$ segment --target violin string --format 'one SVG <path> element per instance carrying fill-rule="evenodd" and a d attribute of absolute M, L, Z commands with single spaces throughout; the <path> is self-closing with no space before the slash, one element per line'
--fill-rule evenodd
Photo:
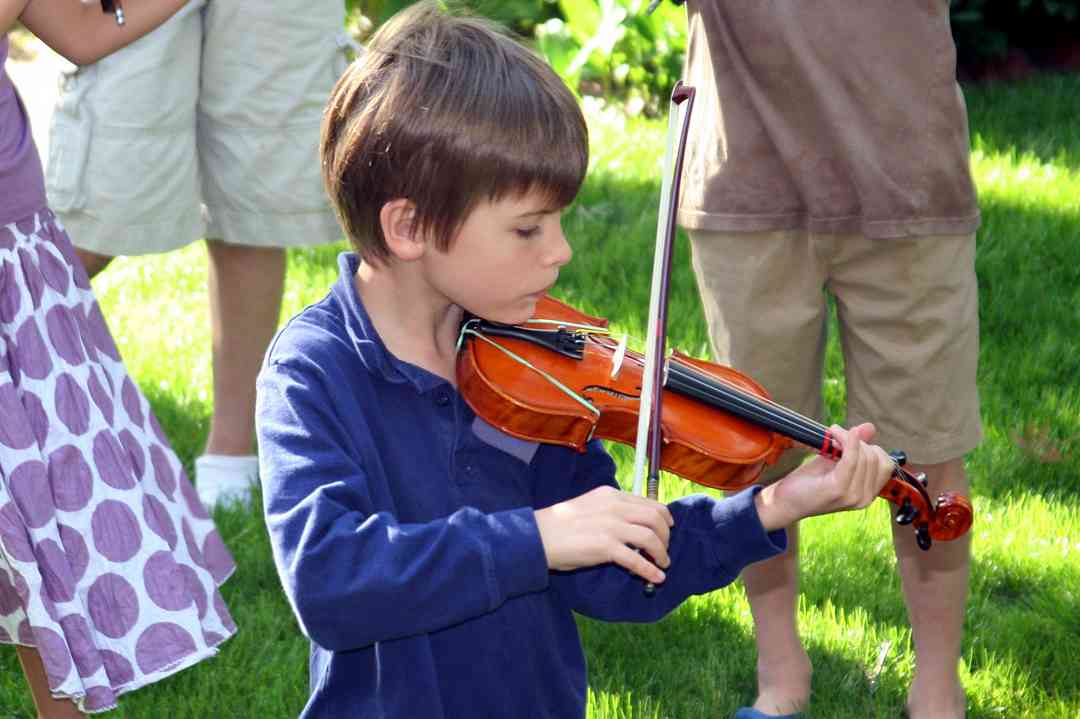
<path fill-rule="evenodd" d="M 689 382 L 704 390 L 716 390 L 718 385 L 722 385 L 721 390 L 729 393 L 728 398 L 740 403 L 742 408 L 752 414 L 754 410 L 761 411 L 763 416 L 775 423 L 775 430 L 797 440 L 797 434 L 789 431 L 793 428 L 814 431 L 826 438 L 830 433 L 824 426 L 772 401 L 757 397 L 724 378 L 716 378 L 686 364 L 673 359 L 673 365 L 681 380 Z M 921 498 L 929 511 L 933 506 L 925 487 L 924 487 L 890 455 L 893 470 L 901 482 L 911 487 Z M 768 406 L 782 411 L 770 414 Z"/>
<path fill-rule="evenodd" d="M 499 350 L 518 363 L 530 370 L 534 371 L 567 395 L 582 405 L 599 418 L 601 413 L 594 405 L 546 371 L 534 365 L 526 359 L 516 353 L 472 328 L 462 330 L 463 334 L 469 334 L 485 342 Z"/>
<path fill-rule="evenodd" d="M 744 411 L 773 421 L 775 428 L 790 437 L 795 438 L 791 428 L 814 432 L 828 438 L 828 431 L 825 426 L 775 402 L 753 394 L 724 378 L 714 377 L 672 357 L 668 361 L 669 372 L 674 371 L 680 379 L 708 392 L 722 391 L 727 393 L 726 398 L 740 403 Z M 471 335 L 495 347 L 517 362 L 540 375 L 594 413 L 599 414 L 598 410 L 588 401 L 552 376 L 505 347 L 475 330 L 470 323 L 464 323 L 459 338 L 459 345 L 466 335 Z M 928 511 L 932 507 L 925 489 L 893 459 L 894 472 L 898 474 L 904 484 L 911 486 L 924 501 Z M 629 360 L 640 365 L 640 361 L 633 354 Z M 784 432 L 781 427 L 789 431 Z"/>
<path fill-rule="evenodd" d="M 674 372 L 677 378 L 692 385 L 707 395 L 717 391 L 725 393 L 725 400 L 736 402 L 751 422 L 754 417 L 763 418 L 761 424 L 790 438 L 800 441 L 799 432 L 808 432 L 814 436 L 818 443 L 809 445 L 818 451 L 831 434 L 826 426 L 770 399 L 753 394 L 728 379 L 711 375 L 674 357 L 668 359 L 669 372 Z M 933 512 L 933 505 L 925 488 L 890 455 L 894 473 L 902 484 L 909 486 L 920 498 L 929 512 Z M 626 361 L 642 366 L 641 359 L 632 355 Z M 611 344 L 598 338 L 593 338 L 600 344 Z"/>
<path fill-rule="evenodd" d="M 726 378 L 713 376 L 671 356 L 668 360 L 669 373 L 673 368 L 680 373 L 680 377 L 706 392 L 722 391 L 727 393 L 727 398 L 739 402 L 744 411 L 754 413 L 772 423 L 776 430 L 795 440 L 798 429 L 813 434 L 823 442 L 832 435 L 825 425 L 767 398 L 753 394 Z M 894 471 L 904 483 L 916 489 L 930 503 L 924 487 L 890 455 Z M 610 349 L 610 334 L 588 334 L 590 339 Z M 623 361 L 644 367 L 644 360 L 635 354 L 628 355 Z M 810 445 L 816 450 L 821 450 L 820 446 Z"/>
<path fill-rule="evenodd" d="M 817 448 L 823 445 L 827 434 L 816 427 L 809 426 L 784 413 L 772 411 L 767 405 L 728 382 L 720 381 L 713 382 L 711 378 L 700 377 L 695 374 L 686 373 L 686 367 L 675 367 L 673 378 L 705 394 L 710 395 L 734 413 L 751 421 L 755 421 L 786 436 Z"/>
<path fill-rule="evenodd" d="M 727 379 L 706 374 L 688 364 L 671 357 L 668 361 L 669 369 L 676 367 L 687 371 L 683 376 L 704 390 L 713 391 L 720 385 L 725 389 L 734 394 L 735 398 L 743 401 L 747 409 L 761 411 L 766 418 L 780 422 L 790 422 L 789 426 L 823 435 L 828 434 L 828 428 L 819 423 L 769 399 L 755 395 Z M 623 361 L 635 363 L 639 366 L 643 366 L 643 361 L 632 355 Z"/>
<path fill-rule="evenodd" d="M 823 435 L 828 432 L 825 426 L 796 412 L 765 398 L 754 395 L 727 379 L 708 375 L 689 365 L 674 360 L 671 364 L 672 369 L 676 370 L 681 378 L 688 380 L 705 390 L 727 392 L 731 399 L 741 402 L 743 407 L 748 410 L 760 412 L 766 418 L 817 434 Z"/>
<path fill-rule="evenodd" d="M 725 378 L 709 375 L 674 357 L 669 357 L 669 370 L 676 368 L 682 371 L 681 376 L 706 392 L 719 389 L 728 393 L 729 398 L 740 402 L 744 409 L 751 412 L 760 412 L 760 416 L 774 423 L 778 430 L 785 429 L 789 431 L 783 433 L 791 438 L 791 429 L 806 431 L 820 436 L 822 441 L 831 434 L 826 426 L 768 398 L 757 396 Z M 911 476 L 895 459 L 891 458 L 894 469 L 905 482 L 922 489 Z M 630 356 L 629 361 L 640 365 L 644 365 L 636 356 Z"/>

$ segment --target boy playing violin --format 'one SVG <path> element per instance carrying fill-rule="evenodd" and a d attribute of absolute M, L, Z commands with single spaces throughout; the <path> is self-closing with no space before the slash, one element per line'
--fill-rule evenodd
<path fill-rule="evenodd" d="M 273 342 L 258 381 L 257 423 L 266 516 L 279 573 L 301 628 L 311 640 L 310 695 L 303 717 L 517 717 L 585 716 L 586 665 L 572 613 L 613 621 L 654 621 L 690 597 L 731 583 L 745 566 L 783 551 L 787 538 L 780 528 L 801 517 L 866 506 L 890 477 L 892 460 L 869 443 L 872 425 L 833 430 L 845 448 L 840 462 L 817 458 L 770 488 L 752 488 L 725 500 L 695 495 L 664 505 L 617 490 L 614 463 L 597 440 L 584 452 L 512 439 L 477 418 L 454 387 L 459 329 L 466 313 L 507 324 L 525 322 L 572 255 L 560 225 L 560 212 L 574 199 L 587 169 L 587 129 L 575 98 L 545 63 L 483 20 L 454 16 L 420 2 L 388 21 L 336 85 L 324 118 L 321 147 L 324 181 L 354 250 L 339 257 L 340 278 L 325 298 L 290 321 Z M 653 597 L 644 595 L 642 578 L 658 586 Z"/>

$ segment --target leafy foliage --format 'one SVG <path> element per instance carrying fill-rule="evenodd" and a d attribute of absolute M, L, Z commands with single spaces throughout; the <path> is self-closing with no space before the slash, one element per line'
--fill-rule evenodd
<path fill-rule="evenodd" d="M 665 106 L 672 87 L 680 75 L 685 57 L 686 35 L 685 9 L 668 2 L 662 3 L 653 14 L 646 14 L 647 0 L 458 0 L 452 4 L 493 19 L 514 31 L 541 53 L 577 92 L 622 101 L 631 114 L 642 112 L 652 115 Z M 351 23 L 361 37 L 415 0 L 347 0 Z"/>
<path fill-rule="evenodd" d="M 646 13 L 646 0 L 558 0 L 562 15 L 537 26 L 535 35 L 538 48 L 570 85 L 583 93 L 625 100 L 631 115 L 643 110 L 651 116 L 664 106 L 672 87 L 681 74 L 686 49 L 685 10 L 665 2 L 651 14 Z"/>
<path fill-rule="evenodd" d="M 1080 31 L 1080 0 L 951 0 L 950 7 L 954 36 L 961 61 L 977 61 L 1003 57 L 1012 48 L 1045 48 L 1077 36 Z"/>

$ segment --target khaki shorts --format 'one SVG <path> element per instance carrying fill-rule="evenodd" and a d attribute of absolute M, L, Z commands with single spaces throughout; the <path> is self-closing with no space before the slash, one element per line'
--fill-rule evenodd
<path fill-rule="evenodd" d="M 311 245 L 342 237 L 322 187 L 317 148 L 321 115 L 334 82 L 344 70 L 351 39 L 344 31 L 344 0 L 193 0 L 157 30 L 97 63 L 64 74 L 51 129 L 47 182 L 49 199 L 77 246 L 106 255 L 131 255 L 167 251 L 206 236 L 235 244 L 263 246 Z"/>
<path fill-rule="evenodd" d="M 759 381 L 780 404 L 820 421 L 823 415 L 822 384 L 828 310 L 826 292 L 835 297 L 845 366 L 847 426 L 871 420 L 877 428 L 876 445 L 905 451 L 912 463 L 935 464 L 960 457 L 977 446 L 982 434 L 976 378 L 978 351 L 978 309 L 974 235 L 871 240 L 851 235 L 813 235 L 800 230 L 756 233 L 690 232 L 694 267 L 717 363 L 732 366 Z M 775 477 L 799 463 L 799 453 L 792 453 L 767 475 Z"/>

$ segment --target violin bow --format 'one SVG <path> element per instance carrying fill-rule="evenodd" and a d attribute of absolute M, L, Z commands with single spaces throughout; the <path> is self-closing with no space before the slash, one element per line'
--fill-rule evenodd
<path fill-rule="evenodd" d="M 695 90 L 679 80 L 673 88 L 669 112 L 668 140 L 665 152 L 648 320 L 645 359 L 643 372 L 633 473 L 633 494 L 641 494 L 645 459 L 649 458 L 645 494 L 649 498 L 657 501 L 660 471 L 662 394 L 659 390 L 663 384 L 668 294 L 672 251 L 676 229 L 676 212 L 681 185 L 681 177 Z M 680 107 L 685 103 L 677 144 L 675 138 Z M 650 594 L 655 589 L 649 583 L 645 591 Z"/>
<path fill-rule="evenodd" d="M 676 232 L 676 217 L 689 124 L 696 92 L 694 87 L 685 84 L 680 80 L 673 89 L 670 102 L 667 145 L 665 151 L 646 342 L 633 471 L 633 494 L 641 495 L 644 476 L 645 497 L 658 500 L 660 454 L 662 449 L 661 422 L 662 388 L 667 367 L 665 358 L 667 306 L 672 249 Z M 966 532 L 971 523 L 971 508 L 967 498 L 945 492 L 938 498 L 938 507 L 954 504 L 949 540 Z M 896 468 L 894 476 L 918 492 L 925 500 L 927 507 L 933 506 L 927 493 L 925 474 L 911 475 L 900 468 L 907 460 L 902 452 L 893 452 Z M 839 447 L 832 444 L 832 437 L 825 431 L 825 444 L 819 446 L 812 439 L 809 445 L 823 455 L 839 458 Z M 905 500 L 895 519 L 899 524 L 910 524 L 919 514 L 913 510 L 910 500 Z M 930 546 L 929 526 L 925 522 L 917 527 L 917 541 L 920 548 L 926 551 Z M 685 102 L 677 143 L 675 137 L 680 107 Z M 646 594 L 652 595 L 655 589 L 650 582 L 645 588 Z M 646 458 L 648 462 L 648 473 L 644 475 Z"/>

